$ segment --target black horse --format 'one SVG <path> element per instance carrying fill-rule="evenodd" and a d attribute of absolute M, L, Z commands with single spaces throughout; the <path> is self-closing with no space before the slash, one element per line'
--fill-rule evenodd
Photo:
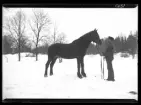
<path fill-rule="evenodd" d="M 97 44 L 101 45 L 102 42 L 101 41 L 98 34 L 96 29 L 92 31 L 87 33 L 79 38 L 75 40 L 71 43 L 69 44 L 65 44 L 57 43 L 50 46 L 49 45 L 48 52 L 48 60 L 45 66 L 45 72 L 44 77 L 48 76 L 47 75 L 47 70 L 50 63 L 50 75 L 53 75 L 53 66 L 55 62 L 58 57 L 69 59 L 71 59 L 76 58 L 77 60 L 77 66 L 78 70 L 77 75 L 79 78 L 82 78 L 82 76 L 86 77 L 86 75 L 84 71 L 84 64 L 83 59 L 85 55 L 86 51 L 88 47 L 91 42 L 92 41 L 96 43 Z M 80 71 L 80 64 L 81 66 L 81 74 Z"/>

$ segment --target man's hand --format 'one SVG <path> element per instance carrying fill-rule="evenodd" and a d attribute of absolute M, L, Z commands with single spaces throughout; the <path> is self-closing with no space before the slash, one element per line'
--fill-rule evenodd
<path fill-rule="evenodd" d="M 101 51 L 100 56 L 105 56 L 105 54 L 106 53 L 102 52 Z"/>
<path fill-rule="evenodd" d="M 100 56 L 104 56 L 102 55 L 104 54 L 99 52 Z"/>
<path fill-rule="evenodd" d="M 105 53 L 103 51 L 101 56 L 105 56 Z"/>

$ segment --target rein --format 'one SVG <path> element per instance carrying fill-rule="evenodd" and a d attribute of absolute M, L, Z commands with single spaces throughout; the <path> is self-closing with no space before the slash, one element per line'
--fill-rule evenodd
<path fill-rule="evenodd" d="M 102 55 L 101 57 L 101 70 L 102 74 L 101 78 L 104 79 L 104 57 L 102 60 Z M 103 69 L 102 66 L 102 64 L 103 65 Z M 103 60 L 103 64 L 102 63 Z"/>

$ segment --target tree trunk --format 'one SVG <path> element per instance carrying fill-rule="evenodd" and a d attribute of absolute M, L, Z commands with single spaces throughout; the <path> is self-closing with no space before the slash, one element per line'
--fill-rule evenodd
<path fill-rule="evenodd" d="M 36 61 L 38 61 L 38 53 L 36 51 Z"/>
<path fill-rule="evenodd" d="M 20 53 L 19 51 L 18 56 L 19 60 L 18 58 L 19 62 L 21 60 Z"/>
<path fill-rule="evenodd" d="M 19 60 L 18 58 L 19 62 L 21 60 L 20 51 L 20 38 L 19 40 L 18 51 L 18 56 Z"/>
<path fill-rule="evenodd" d="M 38 48 L 36 44 L 36 61 L 38 61 Z"/>

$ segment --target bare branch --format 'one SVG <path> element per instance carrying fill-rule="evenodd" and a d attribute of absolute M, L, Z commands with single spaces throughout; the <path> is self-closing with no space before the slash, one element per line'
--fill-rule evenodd
<path fill-rule="evenodd" d="M 23 28 L 21 34 L 23 34 L 25 30 L 25 25 L 24 23 Z"/>
<path fill-rule="evenodd" d="M 36 25 L 37 31 L 39 29 L 39 25 L 38 27 L 39 22 L 39 18 L 38 14 L 34 11 L 33 12 L 35 17 L 35 21 L 34 22 Z"/>
<path fill-rule="evenodd" d="M 39 41 L 43 40 L 43 38 L 47 38 L 48 40 L 48 37 L 46 36 L 41 36 L 39 39 Z"/>
<path fill-rule="evenodd" d="M 18 21 L 15 16 L 14 18 L 13 16 L 12 24 L 13 22 L 13 25 L 18 27 Z"/>
<path fill-rule="evenodd" d="M 36 37 L 37 35 L 37 34 L 35 30 L 32 26 L 30 22 L 29 23 L 29 24 L 31 28 L 31 29 L 35 35 Z"/>
<path fill-rule="evenodd" d="M 9 30 L 9 32 L 12 36 L 13 34 L 10 24 L 6 24 L 5 28 L 8 32 Z"/>
<path fill-rule="evenodd" d="M 13 29 L 14 31 L 17 35 L 18 36 L 19 36 L 18 29 L 17 31 L 14 27 Z"/>
<path fill-rule="evenodd" d="M 34 39 L 34 35 L 33 38 L 32 42 L 36 45 L 36 41 Z"/>

